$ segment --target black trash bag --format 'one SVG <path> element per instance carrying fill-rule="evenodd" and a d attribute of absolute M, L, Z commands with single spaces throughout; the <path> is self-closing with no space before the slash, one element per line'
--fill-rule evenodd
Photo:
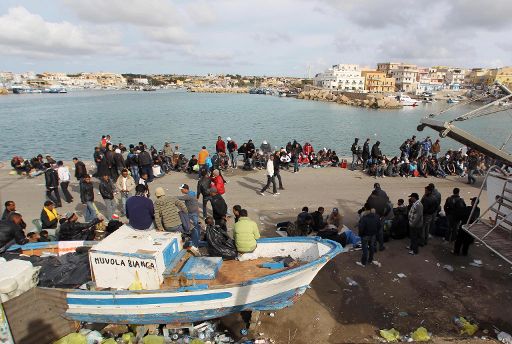
<path fill-rule="evenodd" d="M 56 257 L 48 257 L 34 264 L 36 266 L 42 266 L 39 275 L 39 282 L 38 286 L 43 287 L 72 288 L 76 288 L 87 282 L 91 281 L 91 274 L 89 262 L 89 258 L 87 251 L 80 253 L 70 253 Z"/>
<path fill-rule="evenodd" d="M 235 259 L 237 256 L 237 250 L 234 242 L 220 226 L 214 225 L 216 226 L 208 226 L 206 230 L 206 238 L 208 245 L 208 253 L 210 256 L 221 257 L 226 260 Z"/>

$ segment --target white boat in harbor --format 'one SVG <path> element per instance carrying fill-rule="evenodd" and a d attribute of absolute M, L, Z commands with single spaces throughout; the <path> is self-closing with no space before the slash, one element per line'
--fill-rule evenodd
<path fill-rule="evenodd" d="M 412 106 L 414 107 L 419 105 L 421 101 L 413 99 L 409 96 L 404 94 L 400 94 L 395 97 L 394 98 L 403 106 Z"/>

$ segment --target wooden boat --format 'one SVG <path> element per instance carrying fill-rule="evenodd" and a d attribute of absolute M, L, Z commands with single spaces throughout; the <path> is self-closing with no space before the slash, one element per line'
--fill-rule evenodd
<path fill-rule="evenodd" d="M 213 280 L 203 280 L 187 279 L 184 275 L 184 267 L 192 255 L 184 248 L 168 264 L 160 290 L 120 290 L 95 288 L 93 282 L 88 290 L 77 289 L 37 288 L 55 292 L 65 299 L 65 311 L 61 315 L 70 320 L 99 323 L 140 324 L 160 324 L 194 322 L 221 317 L 229 314 L 247 310 L 255 310 L 268 311 L 281 309 L 292 305 L 304 293 L 315 276 L 326 263 L 342 251 L 341 244 L 316 237 L 261 238 L 254 253 L 240 255 L 239 260 L 223 261 Z M 58 242 L 30 244 L 17 247 L 27 254 L 42 254 L 47 251 L 60 254 L 81 246 L 94 244 L 90 242 Z M 275 257 L 290 257 L 296 262 L 294 266 L 271 269 L 262 267 L 263 264 L 275 262 Z"/>

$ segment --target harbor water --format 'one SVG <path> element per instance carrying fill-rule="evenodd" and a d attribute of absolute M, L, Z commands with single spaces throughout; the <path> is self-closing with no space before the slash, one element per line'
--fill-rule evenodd
<path fill-rule="evenodd" d="M 103 134 L 111 134 L 114 143 L 122 142 L 126 144 L 142 142 L 161 148 L 166 140 L 180 145 L 182 152 L 188 155 L 197 153 L 202 144 L 213 150 L 217 136 L 230 137 L 240 144 L 251 138 L 258 147 L 263 139 L 279 147 L 294 139 L 302 143 L 310 141 L 315 149 L 326 147 L 336 150 L 340 156 L 348 156 L 354 138 L 380 140 L 383 153 L 394 156 L 403 140 L 415 134 L 419 139 L 429 135 L 434 139 L 439 135 L 427 128 L 422 132 L 415 131 L 420 119 L 431 113 L 436 113 L 450 105 L 443 101 L 395 110 L 375 110 L 328 103 L 260 95 L 194 93 L 172 90 L 149 92 L 84 90 L 70 92 L 66 94 L 40 94 L 10 95 L 0 97 L 0 122 L 2 137 L 0 144 L 0 161 L 10 160 L 16 154 L 28 159 L 40 153 L 50 154 L 56 158 L 68 160 L 75 156 L 85 160 L 92 160 L 93 147 Z M 512 130 L 511 110 L 455 124 L 491 143 L 500 146 Z M 439 118 L 450 119 L 473 109 L 477 105 L 459 105 L 442 114 Z M 460 144 L 447 139 L 442 139 L 442 149 L 459 148 Z"/>

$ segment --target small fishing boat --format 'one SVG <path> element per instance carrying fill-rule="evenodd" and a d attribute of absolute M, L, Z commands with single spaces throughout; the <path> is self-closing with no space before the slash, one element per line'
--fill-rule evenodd
<path fill-rule="evenodd" d="M 414 107 L 419 105 L 420 101 L 413 99 L 409 96 L 404 94 L 400 94 L 394 98 L 403 106 L 410 106 Z"/>
<path fill-rule="evenodd" d="M 78 246 L 92 246 L 88 254 L 92 272 L 93 281 L 89 282 L 86 289 L 36 288 L 51 290 L 54 298 L 65 304 L 65 312 L 59 315 L 69 320 L 99 323 L 140 324 L 161 324 L 195 322 L 220 317 L 245 310 L 259 310 L 264 311 L 277 310 L 293 305 L 306 290 L 313 279 L 323 266 L 342 251 L 341 245 L 336 242 L 316 237 L 290 237 L 262 238 L 257 241 L 257 248 L 251 253 L 243 254 L 236 260 L 223 260 L 219 257 L 195 257 L 186 249 L 180 249 L 174 233 L 147 231 L 135 231 L 126 225 L 101 242 L 61 242 L 29 244 L 12 248 L 29 255 L 56 254 L 74 251 Z M 155 282 L 150 277 L 157 275 L 160 279 L 158 288 L 128 291 L 128 281 L 141 278 L 141 286 Z M 133 251 L 121 253 L 107 251 L 109 238 L 117 247 L 125 247 Z M 133 249 L 133 243 L 141 243 L 145 248 Z M 110 282 L 111 288 L 98 287 Z M 283 259 L 293 263 L 285 265 Z M 157 253 L 162 251 L 162 258 Z"/>
<path fill-rule="evenodd" d="M 451 104 L 455 103 L 459 103 L 459 100 L 458 99 L 450 98 L 447 100 L 447 103 Z"/>

